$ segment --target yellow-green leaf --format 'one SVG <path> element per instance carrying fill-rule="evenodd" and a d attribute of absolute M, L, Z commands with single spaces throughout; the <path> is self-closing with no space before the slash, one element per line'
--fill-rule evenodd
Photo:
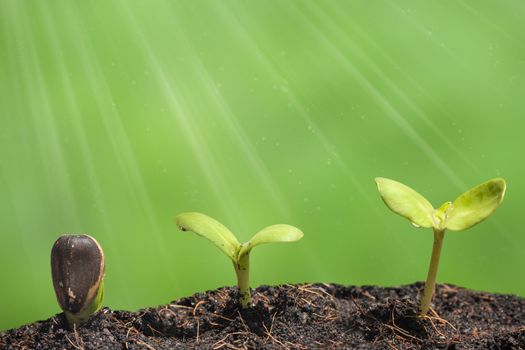
<path fill-rule="evenodd" d="M 421 195 L 411 188 L 399 182 L 389 179 L 379 177 L 375 179 L 380 195 L 387 206 L 396 213 L 406 218 L 415 225 L 421 227 L 433 227 L 433 221 L 432 217 L 434 209 L 432 205 Z"/>
<path fill-rule="evenodd" d="M 504 179 L 500 178 L 496 178 L 479 185 L 464 193 L 456 199 L 448 213 L 448 217 L 446 223 L 446 228 L 455 231 L 459 231 L 467 229 L 482 221 L 492 214 L 499 206 L 503 199 L 506 187 Z"/>
<path fill-rule="evenodd" d="M 276 225 L 268 226 L 257 233 L 246 243 L 242 245 L 242 247 L 239 253 L 239 256 L 246 254 L 254 247 L 258 245 L 266 243 L 279 242 L 290 242 L 299 240 L 304 236 L 303 232 L 297 228 L 293 226 L 284 224 L 278 224 Z"/>
<path fill-rule="evenodd" d="M 236 258 L 236 253 L 240 246 L 240 244 L 231 231 L 215 219 L 203 214 L 195 212 L 191 212 L 187 213 L 183 213 L 176 216 L 176 223 L 182 231 L 191 231 L 199 235 L 208 239 L 220 249 L 229 257 L 234 261 Z"/>

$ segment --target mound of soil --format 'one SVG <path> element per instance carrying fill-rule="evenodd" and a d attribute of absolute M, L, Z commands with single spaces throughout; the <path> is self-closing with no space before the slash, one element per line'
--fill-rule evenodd
<path fill-rule="evenodd" d="M 0 349 L 147 349 L 151 350 L 174 349 L 367 349 L 525 349 L 525 299 L 514 296 L 476 292 L 451 285 L 438 285 L 434 307 L 426 318 L 417 317 L 417 302 L 424 287 L 420 282 L 412 285 L 390 288 L 372 286 L 352 287 L 324 284 L 283 285 L 274 287 L 262 286 L 253 292 L 254 306 L 246 311 L 238 309 L 236 288 L 223 288 L 193 295 L 156 308 L 148 308 L 137 312 L 115 311 L 104 308 L 84 326 L 74 331 L 68 330 L 63 315 L 59 314 L 49 319 L 0 333 Z"/>

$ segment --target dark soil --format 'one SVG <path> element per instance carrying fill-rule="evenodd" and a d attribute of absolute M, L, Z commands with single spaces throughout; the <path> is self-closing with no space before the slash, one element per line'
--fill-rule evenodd
<path fill-rule="evenodd" d="M 428 317 L 417 318 L 417 304 L 423 285 L 419 283 L 395 288 L 385 288 L 372 286 L 356 287 L 322 284 L 287 285 L 275 287 L 261 286 L 254 291 L 254 308 L 240 311 L 237 305 L 237 292 L 235 288 L 223 288 L 174 301 L 167 305 L 141 310 L 137 312 L 115 311 L 104 308 L 85 325 L 76 331 L 68 331 L 62 313 L 49 319 L 0 333 L 0 349 L 178 349 L 313 349 L 317 348 L 350 349 L 525 349 L 525 299 L 514 296 L 476 292 L 450 285 L 439 285 L 436 292 L 434 308 Z"/>

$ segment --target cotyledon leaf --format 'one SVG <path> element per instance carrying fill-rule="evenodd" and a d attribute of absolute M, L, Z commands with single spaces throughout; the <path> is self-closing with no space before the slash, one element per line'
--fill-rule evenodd
<path fill-rule="evenodd" d="M 380 194 L 386 205 L 394 212 L 406 218 L 414 224 L 420 227 L 433 227 L 433 215 L 434 209 L 430 202 L 417 192 L 411 188 L 399 182 L 385 178 L 377 177 L 375 180 Z"/>
<path fill-rule="evenodd" d="M 252 237 L 249 241 L 242 245 L 241 249 L 239 253 L 239 257 L 245 254 L 249 253 L 252 248 L 258 245 L 266 243 L 281 242 L 290 242 L 299 240 L 304 236 L 303 232 L 297 228 L 293 226 L 285 224 L 278 224 L 269 226 L 261 230 Z"/>
<path fill-rule="evenodd" d="M 500 205 L 504 197 L 506 186 L 504 179 L 500 178 L 496 178 L 483 183 L 464 193 L 457 198 L 452 205 L 452 208 L 449 210 L 445 228 L 455 231 L 459 231 L 467 229 L 482 221 L 492 214 Z"/>
<path fill-rule="evenodd" d="M 236 254 L 239 248 L 240 244 L 231 231 L 215 219 L 201 213 L 195 212 L 190 212 L 186 213 L 183 213 L 176 216 L 176 223 L 182 231 L 191 231 L 201 236 L 206 238 L 216 245 L 220 249 L 229 257 L 234 261 L 236 258 Z"/>

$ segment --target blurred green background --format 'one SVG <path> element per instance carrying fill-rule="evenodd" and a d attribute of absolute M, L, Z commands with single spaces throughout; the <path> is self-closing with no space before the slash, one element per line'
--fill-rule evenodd
<path fill-rule="evenodd" d="M 492 218 L 468 231 L 446 235 L 438 280 L 480 290 L 525 295 L 525 238 L 520 222 L 525 195 L 524 166 L 525 135 L 525 4 L 521 1 L 230 1 L 38 1 L 0 0 L 0 330 L 14 327 L 59 313 L 50 279 L 49 252 L 56 237 L 65 232 L 88 233 L 96 237 L 104 248 L 107 260 L 105 305 L 115 309 L 134 309 L 161 304 L 193 293 L 236 283 L 233 268 L 225 256 L 204 239 L 177 231 L 173 216 L 182 211 L 201 211 L 221 221 L 243 240 L 269 224 L 290 223 L 306 232 L 303 240 L 295 244 L 262 246 L 252 254 L 252 285 L 306 282 L 397 285 L 425 279 L 432 243 L 431 230 L 417 229 L 387 209 L 378 196 L 373 178 L 380 175 L 402 181 L 425 195 L 435 206 L 492 177 L 503 176 L 509 185 L 504 203 Z"/>

